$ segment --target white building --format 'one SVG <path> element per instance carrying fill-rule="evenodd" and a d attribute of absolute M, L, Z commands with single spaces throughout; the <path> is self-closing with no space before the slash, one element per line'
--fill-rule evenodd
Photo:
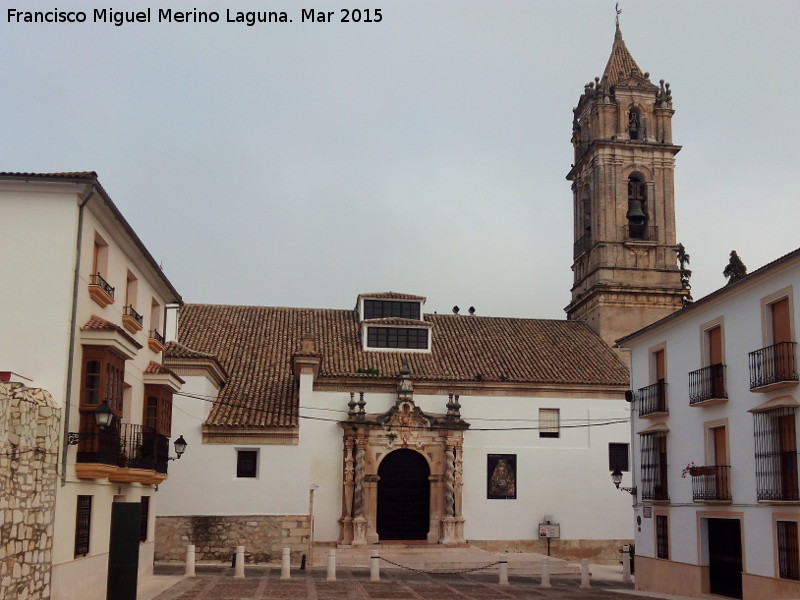
<path fill-rule="evenodd" d="M 800 597 L 798 458 L 797 430 L 798 382 L 796 347 L 800 306 L 800 249 L 701 299 L 678 312 L 620 340 L 619 345 L 630 350 L 632 387 L 635 391 L 633 486 L 637 487 L 636 576 L 639 589 L 694 596 L 713 594 L 750 600 Z"/>
<path fill-rule="evenodd" d="M 186 543 L 195 543 L 199 560 L 229 560 L 235 545 L 243 544 L 254 561 L 276 560 L 283 546 L 291 546 L 296 559 L 309 551 L 312 512 L 315 542 L 359 546 L 389 540 L 414 540 L 444 545 L 468 542 L 491 549 L 525 549 L 546 552 L 546 540 L 538 538 L 538 524 L 548 519 L 560 525 L 560 539 L 551 541 L 554 555 L 616 561 L 619 546 L 631 538 L 630 501 L 608 485 L 610 453 L 626 468 L 628 453 L 627 369 L 602 339 L 583 322 L 423 314 L 424 298 L 400 293 L 361 294 L 354 310 L 205 305 L 185 305 L 179 312 L 178 343 L 169 342 L 164 363 L 187 382 L 175 401 L 174 427 L 184 435 L 191 450 L 160 490 L 156 558 L 181 559 Z"/>
<path fill-rule="evenodd" d="M 57 424 L 61 432 L 56 477 L 43 477 L 41 485 L 55 488 L 55 516 L 50 525 L 51 539 L 42 540 L 33 557 L 21 551 L 25 527 L 16 528 L 1 548 L 4 564 L 21 566 L 8 572 L 25 572 L 28 561 L 49 562 L 53 566 L 42 598 L 91 600 L 105 598 L 109 561 L 119 561 L 113 572 L 121 574 L 110 582 L 112 597 L 125 598 L 117 586 L 135 576 L 152 572 L 156 487 L 166 479 L 172 393 L 180 388 L 181 380 L 161 365 L 166 308 L 182 300 L 98 181 L 95 172 L 83 173 L 37 174 L 0 173 L 0 208 L 5 226 L 0 241 L 2 288 L 0 310 L 5 317 L 0 324 L 0 367 L 6 381 L 16 381 L 48 391 L 57 410 L 48 412 L 47 425 Z M 115 415 L 112 424 L 100 432 L 95 420 L 95 409 L 106 404 Z M 20 439 L 14 428 L 0 432 L 5 441 Z M 123 524 L 112 531 L 112 518 Z M 9 599 L 13 584 L 2 594 Z"/>

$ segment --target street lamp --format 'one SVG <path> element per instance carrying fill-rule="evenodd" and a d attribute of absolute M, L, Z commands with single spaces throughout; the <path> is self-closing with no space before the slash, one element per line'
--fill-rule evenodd
<path fill-rule="evenodd" d="M 107 400 L 104 400 L 102 404 L 95 409 L 94 414 L 95 420 L 98 430 L 102 432 L 112 424 L 115 416 L 113 411 L 108 404 Z M 78 444 L 82 436 L 93 435 L 93 433 L 83 432 L 68 432 L 67 436 L 68 440 L 67 441 L 68 445 L 74 445 Z"/>
<path fill-rule="evenodd" d="M 630 493 L 632 496 L 636 496 L 637 492 L 637 486 L 629 487 L 620 487 L 622 480 L 623 475 L 619 467 L 615 467 L 611 474 L 612 481 L 617 489 Z"/>
<path fill-rule="evenodd" d="M 180 437 L 173 442 L 176 455 L 176 457 L 169 457 L 168 461 L 169 460 L 176 460 L 180 459 L 182 455 L 186 450 L 188 444 L 185 440 L 181 434 Z"/>

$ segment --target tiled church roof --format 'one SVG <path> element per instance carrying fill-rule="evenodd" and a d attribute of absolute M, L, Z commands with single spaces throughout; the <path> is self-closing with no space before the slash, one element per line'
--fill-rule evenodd
<path fill-rule="evenodd" d="M 318 381 L 346 378 L 353 381 L 354 391 L 358 381 L 396 380 L 403 361 L 407 361 L 414 381 L 460 384 L 469 383 L 596 385 L 626 386 L 628 382 L 628 371 L 615 354 L 585 323 L 573 321 L 486 317 L 454 315 L 425 315 L 424 320 L 432 325 L 432 353 L 368 351 L 361 350 L 359 315 L 351 310 L 189 304 L 181 308 L 179 316 L 179 336 L 182 345 L 197 351 L 214 354 L 230 376 L 207 420 L 207 425 L 253 427 L 296 427 L 298 423 L 298 400 L 295 380 L 292 374 L 292 355 L 300 350 L 302 334 L 312 334 L 316 339 L 316 349 L 323 357 Z M 169 345 L 164 355 L 169 356 L 178 349 Z"/>

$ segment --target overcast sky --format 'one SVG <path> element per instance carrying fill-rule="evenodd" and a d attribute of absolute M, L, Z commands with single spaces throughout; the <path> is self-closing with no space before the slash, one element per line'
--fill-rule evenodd
<path fill-rule="evenodd" d="M 573 110 L 586 83 L 603 72 L 615 34 L 613 1 L 471 0 L 262 1 L 114 2 L 0 0 L 0 53 L 3 57 L 0 171 L 93 171 L 187 302 L 352 308 L 359 293 L 395 290 L 428 297 L 427 313 L 474 305 L 480 315 L 563 318 L 572 282 L 572 195 L 565 177 L 573 160 L 570 141 Z M 621 1 L 623 38 L 641 69 L 673 84 L 675 143 L 684 146 L 676 161 L 677 236 L 691 254 L 693 294 L 697 299 L 726 283 L 721 273 L 733 248 L 752 270 L 798 247 L 800 133 L 799 2 L 673 1 Z M 153 6 L 152 23 L 8 24 L 8 8 L 50 10 L 129 9 Z M 217 10 L 221 18 L 217 24 L 155 23 L 157 8 Z M 286 10 L 293 23 L 244 25 L 224 22 L 227 11 Z M 340 8 L 382 9 L 380 23 L 340 23 Z M 335 23 L 301 23 L 301 8 L 335 11 Z"/>

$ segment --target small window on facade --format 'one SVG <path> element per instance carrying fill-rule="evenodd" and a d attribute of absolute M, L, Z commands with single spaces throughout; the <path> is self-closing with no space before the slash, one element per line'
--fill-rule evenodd
<path fill-rule="evenodd" d="M 559 409 L 541 408 L 539 410 L 539 438 L 556 438 L 560 437 L 560 418 Z"/>
<path fill-rule="evenodd" d="M 668 517 L 665 515 L 656 515 L 656 554 L 659 559 L 669 559 L 669 547 L 668 524 Z"/>
<path fill-rule="evenodd" d="M 420 302 L 376 300 L 364 300 L 364 319 L 390 318 L 390 317 L 420 320 L 421 316 L 420 311 Z"/>
<path fill-rule="evenodd" d="M 655 432 L 641 435 L 641 494 L 643 500 L 649 500 L 664 501 L 669 500 L 668 485 L 667 456 L 667 432 Z"/>
<path fill-rule="evenodd" d="M 77 502 L 75 536 L 74 557 L 85 556 L 89 553 L 91 522 L 91 517 L 92 495 L 78 495 Z"/>
<path fill-rule="evenodd" d="M 171 424 L 173 393 L 169 388 L 159 385 L 145 385 L 145 396 L 143 420 L 143 424 L 145 428 L 156 433 L 167 437 L 171 437 Z"/>
<path fill-rule="evenodd" d="M 237 450 L 237 478 L 257 478 L 258 458 L 258 450 Z"/>
<path fill-rule="evenodd" d="M 401 328 L 379 327 L 367 327 L 367 347 L 372 348 L 390 348 L 417 349 L 428 350 L 428 330 L 420 328 Z"/>
<path fill-rule="evenodd" d="M 787 579 L 800 580 L 800 551 L 798 541 L 798 521 L 777 521 L 778 563 L 779 561 L 779 577 Z"/>
<path fill-rule="evenodd" d="M 616 468 L 623 472 L 629 471 L 629 443 L 609 443 L 609 471 L 613 472 Z"/>
<path fill-rule="evenodd" d="M 149 504 L 150 496 L 142 496 L 140 501 L 141 503 L 140 535 L 140 541 L 143 542 L 147 541 L 149 518 Z"/>

